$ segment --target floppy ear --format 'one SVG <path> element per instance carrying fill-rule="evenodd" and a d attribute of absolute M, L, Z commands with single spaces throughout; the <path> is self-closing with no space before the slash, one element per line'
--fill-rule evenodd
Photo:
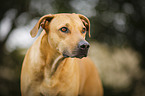
<path fill-rule="evenodd" d="M 90 32 L 90 23 L 89 19 L 85 16 L 81 14 L 78 14 L 80 18 L 85 26 L 88 32 L 89 36 L 90 37 L 91 37 Z"/>
<path fill-rule="evenodd" d="M 46 25 L 48 25 L 50 21 L 54 16 L 55 15 L 49 14 L 47 15 L 45 15 L 39 19 L 39 20 L 31 31 L 30 33 L 32 37 L 35 37 L 37 34 L 40 27 L 40 25 L 43 29 L 47 30 L 46 27 Z"/>

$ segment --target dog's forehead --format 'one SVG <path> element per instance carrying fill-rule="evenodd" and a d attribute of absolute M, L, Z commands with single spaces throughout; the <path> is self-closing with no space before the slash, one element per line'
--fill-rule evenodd
<path fill-rule="evenodd" d="M 78 14 L 72 14 L 64 13 L 62 14 L 56 14 L 55 17 L 58 18 L 79 18 Z"/>
<path fill-rule="evenodd" d="M 78 14 L 56 14 L 53 20 L 52 19 L 52 23 L 55 23 L 55 26 L 57 24 L 59 25 L 62 24 L 60 25 L 65 24 L 67 23 L 68 24 L 72 23 L 81 25 L 82 24 L 81 19 L 80 19 Z"/>

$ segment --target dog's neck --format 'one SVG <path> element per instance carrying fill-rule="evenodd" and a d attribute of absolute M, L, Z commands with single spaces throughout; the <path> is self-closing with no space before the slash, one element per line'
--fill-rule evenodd
<path fill-rule="evenodd" d="M 48 68 L 49 72 L 48 72 L 50 77 L 54 75 L 60 65 L 60 62 L 62 65 L 64 61 L 65 63 L 65 57 L 61 56 L 63 55 L 61 54 L 55 49 L 50 46 L 48 42 L 48 35 L 46 34 L 45 33 L 41 39 L 41 43 L 40 50 L 41 51 L 42 57 L 44 60 L 46 64 L 45 66 Z"/>
<path fill-rule="evenodd" d="M 65 58 L 64 57 L 60 55 L 60 56 L 57 57 L 53 62 L 51 68 L 51 72 L 50 76 L 52 76 L 56 71 L 59 65 Z"/>

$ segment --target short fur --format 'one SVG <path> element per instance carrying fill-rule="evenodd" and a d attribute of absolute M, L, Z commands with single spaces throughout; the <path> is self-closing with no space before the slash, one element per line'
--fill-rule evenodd
<path fill-rule="evenodd" d="M 81 40 L 85 40 L 85 37 L 86 33 L 81 33 L 82 28 L 85 27 L 90 37 L 90 23 L 87 17 L 84 16 L 80 14 L 49 14 L 42 17 L 31 31 L 31 37 L 35 37 L 37 33 L 40 26 L 44 29 L 41 33 L 40 35 L 34 43 L 29 49 L 27 52 L 23 63 L 21 75 L 21 88 L 22 96 L 79 96 L 103 96 L 103 90 L 100 78 L 97 70 L 95 66 L 91 60 L 87 57 L 81 58 L 83 59 L 77 58 L 72 58 L 68 57 L 68 58 L 64 57 L 62 53 L 67 50 L 68 54 L 71 56 L 79 41 Z M 68 27 L 70 32 L 68 33 L 64 33 L 59 30 L 59 29 L 64 26 Z"/>

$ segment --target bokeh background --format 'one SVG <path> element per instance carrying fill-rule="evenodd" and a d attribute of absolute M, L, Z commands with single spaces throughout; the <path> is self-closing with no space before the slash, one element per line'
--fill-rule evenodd
<path fill-rule="evenodd" d="M 46 14 L 61 13 L 80 13 L 87 16 L 90 20 L 91 24 L 91 38 L 87 38 L 91 45 L 89 55 L 95 63 L 98 68 L 103 83 L 104 91 L 104 96 L 145 96 L 145 42 L 145 0 L 3 0 L 0 4 L 0 96 L 20 96 L 20 76 L 21 68 L 24 56 L 27 50 L 36 39 L 37 38 L 32 38 L 29 34 L 30 31 L 39 19 L 42 16 Z"/>

